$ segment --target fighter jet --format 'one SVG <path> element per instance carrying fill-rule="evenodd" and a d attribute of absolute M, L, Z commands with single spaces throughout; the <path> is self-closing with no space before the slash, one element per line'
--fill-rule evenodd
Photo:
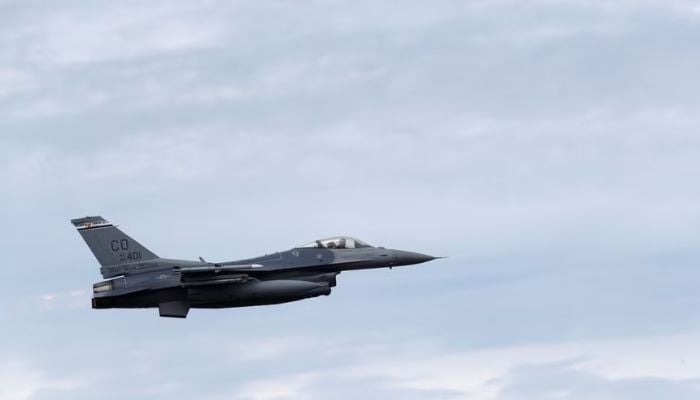
<path fill-rule="evenodd" d="M 353 237 L 335 237 L 317 240 L 289 250 L 253 258 L 212 264 L 200 257 L 198 261 L 192 261 L 161 258 L 100 216 L 93 216 L 71 220 L 100 264 L 102 277 L 108 280 L 93 284 L 92 309 L 121 308 L 158 308 L 161 317 L 186 318 L 190 308 L 212 309 L 277 304 L 329 295 L 336 284 L 336 278 L 343 271 L 379 268 L 390 268 L 422 263 L 439 258 L 419 253 L 375 247 Z"/>

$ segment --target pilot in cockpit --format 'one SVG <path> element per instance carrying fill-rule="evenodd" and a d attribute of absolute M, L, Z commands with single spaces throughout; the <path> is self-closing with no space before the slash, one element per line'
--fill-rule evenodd
<path fill-rule="evenodd" d="M 305 248 L 334 249 L 355 249 L 362 248 L 371 247 L 371 246 L 357 239 L 349 237 L 334 237 L 336 238 L 323 239 L 312 242 L 307 244 L 299 247 Z"/>

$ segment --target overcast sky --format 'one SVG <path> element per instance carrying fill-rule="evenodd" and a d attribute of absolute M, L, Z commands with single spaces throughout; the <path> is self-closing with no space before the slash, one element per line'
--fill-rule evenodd
<path fill-rule="evenodd" d="M 213 399 L 258 400 L 316 399 L 613 400 L 700 399 L 700 234 L 700 2 L 678 0 L 476 1 L 67 1 L 0 0 L 0 237 L 3 259 L 0 278 L 0 399 Z M 68 219 L 101 214 L 162 257 L 225 261 L 286 249 L 322 237 L 348 233 L 372 244 L 450 257 L 415 267 L 342 273 L 331 296 L 276 306 L 218 310 L 193 310 L 186 320 L 160 319 L 156 310 L 90 310 L 91 284 L 100 280 L 98 264 Z"/>

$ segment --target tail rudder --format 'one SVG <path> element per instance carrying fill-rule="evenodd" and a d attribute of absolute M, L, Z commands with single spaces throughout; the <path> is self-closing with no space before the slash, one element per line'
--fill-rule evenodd
<path fill-rule="evenodd" d="M 102 267 L 134 262 L 153 260 L 159 258 L 155 254 L 133 239 L 103 218 L 99 216 L 92 216 L 71 220 Z"/>

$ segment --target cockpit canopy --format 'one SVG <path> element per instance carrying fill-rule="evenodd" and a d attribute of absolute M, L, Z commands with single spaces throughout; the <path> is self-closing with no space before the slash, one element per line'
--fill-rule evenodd
<path fill-rule="evenodd" d="M 298 247 L 303 248 L 316 248 L 339 249 L 347 249 L 366 248 L 373 247 L 368 244 L 358 239 L 350 237 L 332 237 L 334 238 L 320 239 Z"/>

